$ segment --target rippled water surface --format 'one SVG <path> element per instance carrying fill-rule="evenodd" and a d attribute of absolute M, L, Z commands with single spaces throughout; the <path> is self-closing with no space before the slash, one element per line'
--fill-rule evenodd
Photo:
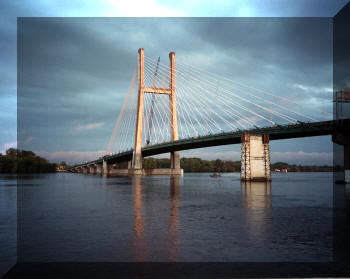
<path fill-rule="evenodd" d="M 214 261 L 270 261 L 332 261 L 332 204 L 333 194 L 332 173 L 294 173 L 282 174 L 274 173 L 271 183 L 257 182 L 244 184 L 240 182 L 238 173 L 226 174 L 220 178 L 210 178 L 208 173 L 200 174 L 196 173 L 186 174 L 182 177 L 155 176 L 149 177 L 104 177 L 93 175 L 59 173 L 55 174 L 31 175 L 21 177 L 18 181 L 18 258 L 23 261 Z M 8 221 L 15 213 L 16 192 L 11 177 L 1 176 L 0 192 L 1 222 L 1 241 L 5 243 L 0 249 L 3 256 L 11 254 L 15 247 L 15 225 Z"/>

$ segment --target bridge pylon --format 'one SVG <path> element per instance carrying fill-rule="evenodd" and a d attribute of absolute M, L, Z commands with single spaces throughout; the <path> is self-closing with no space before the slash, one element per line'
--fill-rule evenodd
<path fill-rule="evenodd" d="M 171 132 L 171 140 L 174 141 L 178 140 L 178 135 L 177 114 L 176 105 L 175 82 L 176 75 L 175 74 L 175 52 L 169 52 L 169 88 L 163 88 L 149 87 L 145 87 L 144 80 L 144 49 L 140 48 L 138 51 L 138 93 L 137 112 L 135 130 L 135 135 L 134 148 L 131 166 L 129 170 L 129 174 L 141 174 L 145 173 L 142 168 L 142 134 L 143 124 L 144 102 L 144 94 L 165 94 L 169 95 L 170 128 Z M 184 171 L 180 169 L 180 156 L 179 151 L 171 151 L 171 166 L 169 172 L 165 169 L 153 171 L 158 174 L 175 174 L 182 175 Z"/>

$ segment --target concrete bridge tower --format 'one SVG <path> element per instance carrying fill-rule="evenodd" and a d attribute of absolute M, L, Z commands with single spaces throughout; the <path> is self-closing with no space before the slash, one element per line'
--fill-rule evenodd
<path fill-rule="evenodd" d="M 148 93 L 153 94 L 165 94 L 169 95 L 170 128 L 171 132 L 171 140 L 174 141 L 178 140 L 177 110 L 176 109 L 175 80 L 175 52 L 169 52 L 169 88 L 165 88 L 145 87 L 144 82 L 144 49 L 140 48 L 138 51 L 138 94 L 137 113 L 135 129 L 135 138 L 132 162 L 132 166 L 129 170 L 129 174 L 142 174 L 145 172 L 142 168 L 142 132 L 143 124 L 144 102 L 144 94 Z M 153 170 L 153 174 L 159 173 L 160 174 L 177 174 L 181 175 L 184 171 L 180 169 L 180 156 L 179 151 L 173 151 L 171 154 L 171 166 L 170 170 L 164 169 Z"/>

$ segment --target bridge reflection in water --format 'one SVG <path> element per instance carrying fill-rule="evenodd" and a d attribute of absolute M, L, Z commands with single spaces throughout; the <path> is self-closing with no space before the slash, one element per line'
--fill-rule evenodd
<path fill-rule="evenodd" d="M 158 216 L 145 216 L 145 208 L 148 204 L 143 204 L 143 196 L 142 192 L 143 188 L 142 180 L 142 176 L 137 175 L 132 177 L 133 193 L 133 213 L 134 217 L 133 238 L 134 260 L 138 262 L 150 261 L 152 258 L 152 248 L 148 247 L 150 243 L 149 242 L 151 236 L 146 236 L 147 231 L 152 232 L 151 228 L 147 228 L 146 219 L 151 217 L 155 218 Z M 169 261 L 178 261 L 179 257 L 180 247 L 181 247 L 178 232 L 180 224 L 178 200 L 180 189 L 180 177 L 176 176 L 170 176 L 169 191 L 169 218 L 167 226 L 161 226 L 169 229 L 160 232 L 166 237 L 160 235 L 159 240 L 165 239 L 166 243 L 159 243 L 159 247 L 164 247 L 164 254 Z"/>
<path fill-rule="evenodd" d="M 242 191 L 242 195 L 243 207 L 246 208 L 253 209 L 270 208 L 271 206 L 271 181 L 264 181 L 260 182 L 254 181 L 246 181 L 241 183 Z"/>
<path fill-rule="evenodd" d="M 266 235 L 268 232 L 269 225 L 271 222 L 271 211 L 267 209 L 271 208 L 271 181 L 247 181 L 245 182 L 241 182 L 242 200 L 242 206 L 247 209 L 243 212 L 245 212 L 245 217 L 247 228 L 247 236 L 251 241 L 255 242 L 259 240 L 261 235 Z M 256 243 L 257 249 L 260 245 Z"/>
<path fill-rule="evenodd" d="M 132 244 L 131 248 L 134 261 L 140 262 L 158 260 L 162 259 L 168 261 L 181 261 L 185 247 L 181 247 L 181 238 L 186 229 L 182 224 L 179 204 L 181 198 L 180 191 L 182 178 L 178 176 L 170 176 L 168 182 L 162 180 L 163 186 L 168 187 L 167 196 L 163 196 L 165 199 L 163 206 L 156 210 L 152 206 L 152 200 L 149 195 L 155 189 L 141 176 L 132 176 L 133 197 L 132 201 L 133 213 L 133 221 Z M 267 181 L 259 182 L 249 181 L 247 182 L 241 182 L 241 200 L 244 211 L 248 235 L 248 239 L 255 241 L 262 238 L 255 236 L 265 234 L 271 217 L 270 210 L 266 210 L 271 207 L 271 182 Z M 169 211 L 165 215 L 164 211 Z M 157 183 L 155 179 L 154 183 Z"/>
<path fill-rule="evenodd" d="M 138 176 L 134 176 L 132 180 L 133 184 L 133 203 L 134 225 L 134 234 L 133 245 L 135 249 L 135 261 L 143 261 L 147 260 L 147 242 L 144 236 L 145 224 L 143 213 L 142 190 L 142 177 Z"/>

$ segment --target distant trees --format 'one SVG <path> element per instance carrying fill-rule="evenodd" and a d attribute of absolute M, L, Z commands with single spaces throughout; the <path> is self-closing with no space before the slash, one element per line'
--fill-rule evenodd
<path fill-rule="evenodd" d="M 56 172 L 56 164 L 49 163 L 46 159 L 36 155 L 31 151 L 20 150 L 13 148 L 7 150 L 5 155 L 0 155 L 0 173 L 41 173 Z"/>
<path fill-rule="evenodd" d="M 214 160 L 205 160 L 198 158 L 181 158 L 180 162 L 181 168 L 183 168 L 185 172 L 240 172 L 241 166 L 241 162 L 239 161 L 222 160 L 218 159 Z M 277 169 L 281 170 L 286 169 L 290 172 L 329 172 L 333 171 L 332 166 L 315 166 L 291 165 L 287 163 L 283 162 L 277 162 L 270 165 L 271 171 Z M 143 159 L 143 168 L 147 169 L 162 168 L 170 168 L 170 159 L 166 158 L 155 158 L 149 157 Z M 113 165 L 113 168 L 120 169 L 124 169 L 128 168 L 128 162 L 116 163 L 118 164 Z"/>
<path fill-rule="evenodd" d="M 183 168 L 185 172 L 231 172 L 240 171 L 240 162 L 228 161 L 223 161 L 219 159 L 215 160 L 203 160 L 199 158 L 181 158 L 180 162 L 181 168 Z M 170 159 L 164 158 L 160 159 L 150 158 L 144 158 L 143 161 L 143 167 L 147 169 L 156 168 L 170 168 Z"/>
<path fill-rule="evenodd" d="M 279 170 L 283 169 L 287 169 L 289 173 L 290 172 L 332 172 L 334 167 L 325 165 L 324 166 L 306 165 L 294 165 L 296 164 L 291 165 L 287 163 L 283 162 L 275 162 L 277 163 L 271 164 L 271 170 L 274 171 L 275 169 L 279 169 Z"/>
<path fill-rule="evenodd" d="M 63 161 L 57 165 L 57 170 L 65 170 L 65 169 L 70 167 L 71 166 L 67 164 L 67 163 Z"/>
<path fill-rule="evenodd" d="M 222 160 L 218 159 L 214 160 L 205 160 L 198 158 L 181 158 L 180 163 L 185 172 L 239 172 L 241 168 L 241 162 L 239 161 Z M 283 162 L 277 162 L 271 165 L 271 170 L 273 171 L 276 169 L 286 169 L 290 172 L 328 172 L 332 171 L 332 166 L 313 166 L 291 165 L 287 163 Z M 170 159 L 166 158 L 162 158 L 158 159 L 150 157 L 151 158 L 143 158 L 143 167 L 147 169 L 162 168 L 170 168 Z M 114 168 L 127 168 L 127 162 L 123 162 L 115 165 Z"/>

